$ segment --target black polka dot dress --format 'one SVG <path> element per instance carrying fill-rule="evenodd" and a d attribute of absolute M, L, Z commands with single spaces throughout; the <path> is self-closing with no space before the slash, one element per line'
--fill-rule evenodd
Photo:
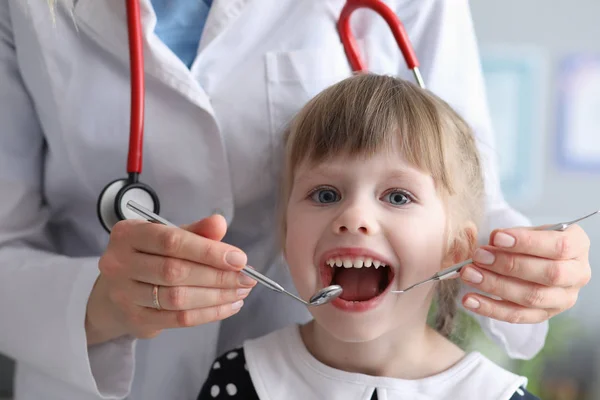
<path fill-rule="evenodd" d="M 227 352 L 221 356 L 213 363 L 210 373 L 199 394 L 198 400 L 226 399 L 235 400 L 259 400 L 258 395 L 252 383 L 242 347 Z M 523 388 L 519 388 L 509 400 L 541 400 Z M 377 393 L 375 390 L 370 400 L 378 400 Z"/>
<path fill-rule="evenodd" d="M 198 398 L 199 400 L 222 399 L 251 400 L 258 400 L 259 398 L 252 383 L 247 367 L 244 353 L 242 348 L 238 348 L 224 354 L 213 363 L 211 370 Z"/>

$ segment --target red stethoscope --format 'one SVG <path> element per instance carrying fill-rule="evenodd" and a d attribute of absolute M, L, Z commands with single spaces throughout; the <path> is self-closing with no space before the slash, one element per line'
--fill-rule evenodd
<path fill-rule="evenodd" d="M 131 80 L 131 110 L 129 148 L 127 162 L 127 177 L 115 180 L 108 184 L 100 194 L 97 205 L 98 216 L 103 227 L 109 232 L 118 221 L 126 219 L 140 219 L 139 215 L 127 207 L 127 202 L 131 199 L 157 214 L 160 210 L 160 203 L 156 192 L 149 186 L 139 181 L 142 170 L 142 157 L 144 122 L 144 98 L 145 94 L 144 75 L 144 65 L 139 0 L 126 0 L 129 45 Z M 402 23 L 393 11 L 384 3 L 380 0 L 347 0 L 342 10 L 337 26 L 350 66 L 354 72 L 366 71 L 367 68 L 359 54 L 356 43 L 350 27 L 350 18 L 352 13 L 359 8 L 367 8 L 374 11 L 384 18 L 391 30 L 409 69 L 413 71 L 416 80 L 420 87 L 425 88 L 419 69 L 419 64 Z"/>

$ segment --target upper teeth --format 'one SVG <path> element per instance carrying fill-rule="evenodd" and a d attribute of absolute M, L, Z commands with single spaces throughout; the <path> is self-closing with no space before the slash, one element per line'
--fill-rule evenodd
<path fill-rule="evenodd" d="M 370 257 L 358 257 L 354 258 L 348 257 L 336 257 L 330 258 L 326 261 L 326 264 L 332 267 L 356 268 L 369 267 L 373 266 L 377 269 L 381 266 L 385 266 L 385 263 Z"/>

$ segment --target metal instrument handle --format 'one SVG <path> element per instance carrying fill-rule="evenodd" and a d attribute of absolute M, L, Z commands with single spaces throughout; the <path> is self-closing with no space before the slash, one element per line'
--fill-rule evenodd
<path fill-rule="evenodd" d="M 151 211 L 134 201 L 131 200 L 127 202 L 127 207 L 145 218 L 150 222 L 157 223 L 172 227 L 177 227 L 177 226 Z M 241 271 L 242 273 L 258 281 L 272 290 L 282 293 L 286 292 L 283 287 L 274 281 L 255 270 L 247 266 L 245 266 Z"/>
<path fill-rule="evenodd" d="M 239 272 L 241 272 L 250 277 L 260 282 L 264 285 L 275 291 L 282 293 L 286 290 L 276 282 L 269 278 L 261 274 L 255 270 L 247 266 L 246 266 Z"/>

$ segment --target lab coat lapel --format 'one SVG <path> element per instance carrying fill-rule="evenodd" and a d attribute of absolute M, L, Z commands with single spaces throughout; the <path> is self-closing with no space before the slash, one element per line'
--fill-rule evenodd
<path fill-rule="evenodd" d="M 203 31 L 199 48 L 201 51 L 207 47 L 221 33 L 233 22 L 234 22 L 241 13 L 242 10 L 250 0 L 214 0 L 212 5 Z"/>
<path fill-rule="evenodd" d="M 171 88 L 181 93 L 191 101 L 213 115 L 213 109 L 205 93 L 186 67 L 153 32 L 156 25 L 156 15 L 149 0 L 140 0 L 140 12 L 144 55 L 145 73 L 154 77 Z M 114 56 L 128 68 L 130 64 L 129 56 L 126 6 L 125 1 L 99 0 L 77 0 L 73 12 L 75 22 L 79 30 L 86 34 L 99 45 Z"/>
<path fill-rule="evenodd" d="M 87 35 L 104 49 L 116 57 L 122 62 L 129 65 L 127 21 L 125 1 L 87 0 L 78 0 L 75 4 L 73 11 L 75 22 L 79 31 Z M 142 34 L 145 38 L 147 32 L 153 30 L 155 23 L 150 21 L 152 12 L 145 0 L 140 0 L 140 10 L 142 25 Z M 151 61 L 147 56 L 147 41 L 144 39 L 144 52 L 146 67 L 148 67 Z"/>

